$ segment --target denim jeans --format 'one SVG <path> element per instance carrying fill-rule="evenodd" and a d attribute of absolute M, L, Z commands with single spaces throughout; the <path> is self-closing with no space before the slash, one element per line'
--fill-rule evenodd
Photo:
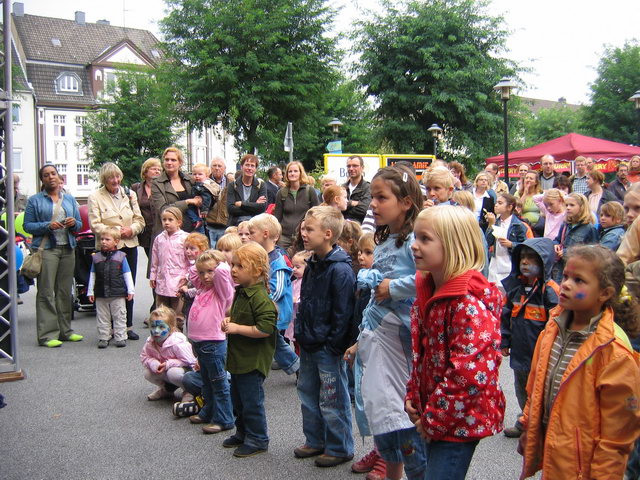
<path fill-rule="evenodd" d="M 426 457 L 425 444 L 415 427 L 373 436 L 375 445 L 381 457 L 388 462 L 403 463 L 406 476 L 408 480 L 422 480 L 425 478 L 426 466 Z"/>
<path fill-rule="evenodd" d="M 237 415 L 235 423 L 236 427 L 236 431 L 235 436 L 243 441 L 245 445 L 261 449 L 267 449 L 269 441 L 267 430 L 267 426 L 266 415 L 264 405 L 264 396 L 263 383 L 265 378 L 263 374 L 256 370 L 242 374 L 231 374 L 231 395 L 234 409 Z"/>
<path fill-rule="evenodd" d="M 475 450 L 479 442 L 479 440 L 469 442 L 458 442 L 434 441 L 425 444 L 427 459 L 427 466 L 425 480 L 464 480 L 473 456 Z"/>
<path fill-rule="evenodd" d="M 325 454 L 340 457 L 352 457 L 354 452 L 352 429 L 351 408 L 348 387 L 346 365 L 341 355 L 336 355 L 328 351 L 326 347 L 316 352 L 311 353 L 300 347 L 300 370 L 297 388 L 301 404 L 303 427 L 306 445 L 312 448 L 323 449 Z"/>
<path fill-rule="evenodd" d="M 204 420 L 219 425 L 224 428 L 231 428 L 234 422 L 229 383 L 225 367 L 227 348 L 227 340 L 222 341 L 211 341 L 193 342 L 193 347 L 198 359 L 203 384 L 202 389 L 205 405 L 198 415 Z"/>
<path fill-rule="evenodd" d="M 200 371 L 187 371 L 182 379 L 184 390 L 189 393 L 195 397 L 202 394 L 203 384 L 202 377 Z"/>
<path fill-rule="evenodd" d="M 280 332 L 277 332 L 276 345 L 274 356 L 274 360 L 287 375 L 293 374 L 299 370 L 300 366 L 299 358 L 293 349 L 285 340 L 283 336 Z"/>
<path fill-rule="evenodd" d="M 634 444 L 629 456 L 625 473 L 625 480 L 636 480 L 640 479 L 640 438 Z"/>
<path fill-rule="evenodd" d="M 215 249 L 218 240 L 224 233 L 227 227 L 214 227 L 207 224 L 206 228 L 208 235 L 210 244 L 210 248 Z"/>

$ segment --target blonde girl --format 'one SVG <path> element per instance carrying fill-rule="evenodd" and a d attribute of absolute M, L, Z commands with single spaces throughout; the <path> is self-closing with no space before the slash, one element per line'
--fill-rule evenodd
<path fill-rule="evenodd" d="M 565 220 L 565 204 L 564 195 L 559 189 L 551 188 L 544 192 L 544 194 L 538 194 L 533 196 L 533 200 L 540 210 L 545 218 L 544 237 L 554 240 L 557 236 L 562 224 Z"/>
<path fill-rule="evenodd" d="M 343 212 L 347 209 L 347 192 L 345 188 L 341 186 L 333 185 L 335 186 L 330 186 L 325 189 L 322 196 L 323 200 L 323 205 L 331 206 Z"/>
<path fill-rule="evenodd" d="M 227 264 L 231 265 L 232 257 L 233 253 L 242 245 L 241 237 L 236 233 L 228 233 L 219 238 L 216 247 L 219 251 L 223 253 L 225 260 Z"/>
<path fill-rule="evenodd" d="M 474 213 L 483 231 L 487 230 L 488 222 L 485 216 L 486 214 L 494 211 L 494 200 L 488 192 L 493 181 L 492 175 L 486 172 L 481 172 L 476 175 L 472 191 L 474 202 Z"/>
<path fill-rule="evenodd" d="M 237 234 L 239 235 L 242 244 L 245 244 L 251 241 L 250 226 L 250 222 L 248 221 L 243 221 L 238 224 Z"/>

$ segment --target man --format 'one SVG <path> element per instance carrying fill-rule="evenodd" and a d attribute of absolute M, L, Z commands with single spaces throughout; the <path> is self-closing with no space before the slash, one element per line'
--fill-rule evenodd
<path fill-rule="evenodd" d="M 624 203 L 624 197 L 628 189 L 631 184 L 627 179 L 628 173 L 628 165 L 622 162 L 618 164 L 616 171 L 616 179 L 610 183 L 607 189 L 609 191 L 614 195 L 619 203 Z"/>
<path fill-rule="evenodd" d="M 486 166 L 485 171 L 491 174 L 494 180 L 494 184 L 489 188 L 494 191 L 496 195 L 509 192 L 509 188 L 505 182 L 499 179 L 499 166 L 495 163 L 491 163 Z"/>
<path fill-rule="evenodd" d="M 347 169 L 349 180 L 343 185 L 347 192 L 347 207 L 343 218 L 361 223 L 364 219 L 371 200 L 370 183 L 364 179 L 363 175 L 364 165 L 364 161 L 362 157 L 358 155 L 353 155 L 347 158 Z"/>
<path fill-rule="evenodd" d="M 265 212 L 267 205 L 267 192 L 265 182 L 255 176 L 259 160 L 257 156 L 250 154 L 245 154 L 241 160 L 241 175 L 234 181 L 229 183 L 227 189 L 227 208 L 229 215 L 228 226 L 237 226 L 240 222 L 249 220 L 254 216 Z"/>
<path fill-rule="evenodd" d="M 558 178 L 561 174 L 559 172 L 555 172 L 555 159 L 551 154 L 546 154 L 541 157 L 541 171 L 539 176 L 541 188 L 544 191 L 548 190 L 552 188 L 557 188 Z"/>
<path fill-rule="evenodd" d="M 583 156 L 578 156 L 575 160 L 575 174 L 570 177 L 570 179 L 572 186 L 572 192 L 576 193 L 580 193 L 584 195 L 588 191 L 587 178 L 586 158 Z"/>
<path fill-rule="evenodd" d="M 211 179 L 220 186 L 220 195 L 217 201 L 212 205 L 206 218 L 207 226 L 207 230 L 210 242 L 210 247 L 215 248 L 218 239 L 223 235 L 227 225 L 228 219 L 228 214 L 226 202 L 227 196 L 227 177 L 225 173 L 226 167 L 224 159 L 215 156 L 210 163 L 211 173 Z"/>
<path fill-rule="evenodd" d="M 267 170 L 268 182 L 266 183 L 267 193 L 267 204 L 273 204 L 276 202 L 277 194 L 278 190 L 282 187 L 282 183 L 283 175 L 282 170 L 277 166 L 272 166 Z"/>
<path fill-rule="evenodd" d="M 520 164 L 518 170 L 519 180 L 513 183 L 509 193 L 513 195 L 519 191 L 523 184 L 524 178 L 529 171 L 530 168 L 528 164 Z"/>
<path fill-rule="evenodd" d="M 594 170 L 595 164 L 595 162 L 593 158 L 591 157 L 586 157 L 585 161 L 587 172 L 588 173 Z"/>

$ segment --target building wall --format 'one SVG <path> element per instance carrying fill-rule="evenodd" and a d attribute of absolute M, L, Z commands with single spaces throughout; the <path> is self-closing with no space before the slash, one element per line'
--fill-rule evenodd
<path fill-rule="evenodd" d="M 35 117 L 34 98 L 31 92 L 14 92 L 14 105 L 17 106 L 13 112 L 13 148 L 14 172 L 20 176 L 20 191 L 28 195 L 36 194 L 39 189 L 37 154 L 35 134 Z"/>

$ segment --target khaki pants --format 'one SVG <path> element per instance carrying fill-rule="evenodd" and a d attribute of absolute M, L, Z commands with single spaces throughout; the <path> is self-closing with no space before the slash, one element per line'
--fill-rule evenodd
<path fill-rule="evenodd" d="M 68 246 L 60 246 L 42 250 L 42 268 L 37 280 L 36 313 L 38 343 L 42 345 L 49 340 L 67 340 L 73 332 L 71 328 L 72 302 L 72 286 L 75 263 L 74 250 Z"/>
<path fill-rule="evenodd" d="M 113 338 L 117 341 L 127 339 L 126 328 L 127 315 L 126 308 L 126 301 L 125 297 L 102 298 L 98 297 L 95 300 L 97 316 L 98 340 L 110 340 L 111 324 L 113 320 Z"/>

